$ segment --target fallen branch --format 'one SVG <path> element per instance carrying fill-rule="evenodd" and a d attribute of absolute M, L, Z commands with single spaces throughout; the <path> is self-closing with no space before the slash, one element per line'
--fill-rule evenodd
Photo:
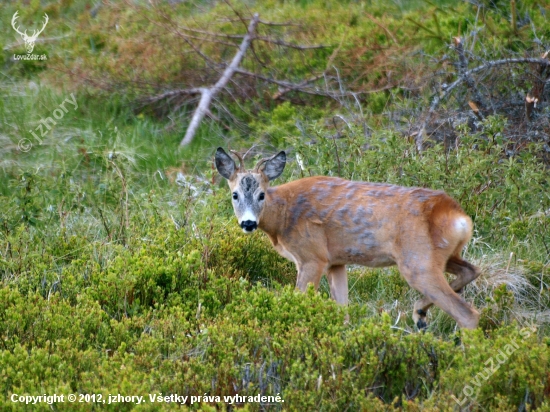
<path fill-rule="evenodd" d="M 188 128 L 184 137 L 180 143 L 180 146 L 185 146 L 191 143 L 202 120 L 209 109 L 210 104 L 213 98 L 224 88 L 235 72 L 240 64 L 254 36 L 259 20 L 259 16 L 256 12 L 249 24 L 247 32 L 240 46 L 238 51 L 229 65 L 224 71 L 222 75 L 215 85 L 210 88 L 198 88 L 201 92 L 201 99 L 194 113 Z"/>
<path fill-rule="evenodd" d="M 374 91 L 340 92 L 334 92 L 323 89 L 308 87 L 308 84 L 312 83 L 323 78 L 327 79 L 326 73 L 314 76 L 299 83 L 294 83 L 284 80 L 279 80 L 258 73 L 250 72 L 243 69 L 237 68 L 236 73 L 251 77 L 273 84 L 280 86 L 280 90 L 271 97 L 275 100 L 280 98 L 285 94 L 292 91 L 295 91 L 306 94 L 331 98 L 334 99 L 371 93 L 392 88 L 393 86 Z"/>
<path fill-rule="evenodd" d="M 315 45 L 307 46 L 290 43 L 280 40 L 262 36 L 261 37 L 257 37 L 257 40 L 277 45 L 295 49 L 300 50 L 304 50 L 321 49 L 325 48 L 334 47 L 331 45 Z"/>
<path fill-rule="evenodd" d="M 202 94 L 205 89 L 203 88 L 191 88 L 189 89 L 181 89 L 171 90 L 161 94 L 147 98 L 142 100 L 143 104 L 149 104 L 157 102 L 165 99 L 169 99 L 175 97 L 183 95 L 193 95 Z"/>
<path fill-rule="evenodd" d="M 532 91 L 526 95 L 534 100 L 533 101 L 534 104 L 543 100 L 543 95 L 544 89 L 546 84 L 550 78 L 550 67 L 542 65 L 539 65 L 533 84 Z M 542 59 L 546 59 L 549 53 L 547 50 L 541 57 Z"/>
<path fill-rule="evenodd" d="M 278 41 L 265 37 L 258 36 L 255 31 L 258 24 L 263 22 L 258 19 L 250 33 L 250 26 L 245 35 L 237 34 L 222 34 L 197 29 L 179 28 L 174 24 L 174 30 L 200 55 L 207 61 L 214 70 L 219 72 L 221 77 L 217 84 L 209 88 L 205 87 L 195 87 L 184 89 L 169 90 L 154 96 L 141 99 L 142 106 L 153 104 L 164 100 L 168 101 L 183 96 L 195 97 L 200 96 L 199 105 L 195 111 L 186 134 L 180 145 L 184 146 L 193 139 L 188 137 L 195 132 L 205 114 L 212 118 L 204 109 L 208 107 L 214 97 L 229 81 L 233 81 L 232 76 L 236 73 L 264 81 L 279 86 L 279 90 L 272 96 L 273 100 L 278 100 L 288 93 L 294 91 L 312 95 L 333 98 L 343 97 L 320 88 L 310 87 L 312 83 L 323 78 L 327 79 L 326 72 L 311 77 L 299 83 L 295 83 L 284 80 L 275 79 L 261 74 L 248 71 L 239 67 L 240 62 L 251 41 L 268 41 L 286 47 L 304 50 L 328 47 L 323 45 L 303 46 Z M 186 37 L 194 37 L 182 34 L 179 30 L 195 32 L 204 35 L 232 39 L 242 39 L 241 45 L 235 44 L 231 46 L 240 47 L 231 64 L 225 67 L 224 73 L 219 69 L 220 65 L 216 64 L 195 47 Z M 328 61 L 330 65 L 340 46 L 333 53 Z M 186 102 L 191 101 L 186 98 Z"/>
<path fill-rule="evenodd" d="M 468 79 L 472 75 L 494 67 L 510 64 L 524 64 L 528 63 L 537 64 L 544 66 L 550 66 L 550 60 L 543 58 L 511 58 L 507 59 L 501 59 L 487 62 L 475 68 L 466 71 L 456 80 L 445 88 L 442 94 L 438 94 L 434 96 L 427 114 L 416 135 L 416 144 L 418 152 L 422 151 L 423 140 L 426 135 L 426 127 L 439 104 L 449 96 L 455 88 Z"/>
<path fill-rule="evenodd" d="M 297 90 L 300 91 L 306 86 L 311 83 L 325 77 L 325 73 L 319 75 L 309 78 L 298 84 L 290 84 L 287 86 L 283 86 L 279 88 L 278 92 L 273 95 L 272 98 L 273 100 L 277 100 L 283 97 L 286 93 Z"/>
<path fill-rule="evenodd" d="M 531 92 L 526 94 L 525 100 L 526 116 L 528 121 L 533 121 L 533 110 L 542 99 L 543 94 L 545 85 L 550 78 L 550 67 L 542 65 L 541 64 L 538 68 L 537 72 Z M 541 57 L 542 59 L 546 59 L 549 53 L 547 50 Z"/>
<path fill-rule="evenodd" d="M 285 22 L 273 22 L 261 20 L 259 20 L 259 24 L 260 23 L 267 26 L 290 26 L 301 27 L 302 25 L 303 24 L 292 22 L 293 21 Z M 226 18 L 221 18 L 217 21 L 224 22 L 228 22 L 230 23 L 241 22 L 242 20 L 243 19 Z"/>
<path fill-rule="evenodd" d="M 315 96 L 332 97 L 322 90 L 305 87 L 309 84 L 324 77 L 324 74 L 315 76 L 300 83 L 294 83 L 284 80 L 279 80 L 257 73 L 250 72 L 239 68 L 236 73 L 247 76 L 280 86 L 278 92 L 273 95 L 271 99 L 275 100 L 279 99 L 285 94 L 291 91 L 298 91 L 298 92 Z"/>
<path fill-rule="evenodd" d="M 467 70 L 468 66 L 468 61 L 465 55 L 464 50 L 464 45 L 462 39 L 459 37 L 454 37 L 453 39 L 455 51 L 457 52 L 459 58 L 458 65 L 458 69 L 459 75 L 463 80 L 466 84 L 469 90 L 473 93 L 474 97 L 474 102 L 479 110 L 479 105 L 481 108 L 486 110 L 488 108 L 484 98 L 477 88 L 474 80 Z M 478 114 L 482 116 L 481 112 Z"/>
<path fill-rule="evenodd" d="M 256 36 L 255 40 L 282 46 L 299 50 L 321 49 L 324 48 L 333 47 L 330 45 L 315 45 L 307 46 L 290 43 L 284 41 L 279 39 L 274 39 L 269 37 L 261 36 Z M 188 31 L 208 36 L 215 37 L 231 39 L 242 39 L 247 35 L 217 33 L 200 29 L 188 28 L 183 27 L 182 30 Z M 203 40 L 209 40 L 206 38 L 197 38 Z M 216 43 L 220 41 L 215 40 Z M 221 44 L 227 44 L 226 42 Z"/>
<path fill-rule="evenodd" d="M 536 106 L 536 104 L 538 101 L 538 99 L 534 97 L 529 94 L 527 94 L 525 98 L 525 104 L 526 116 L 528 121 L 532 121 L 533 120 L 532 115 L 533 110 Z"/>

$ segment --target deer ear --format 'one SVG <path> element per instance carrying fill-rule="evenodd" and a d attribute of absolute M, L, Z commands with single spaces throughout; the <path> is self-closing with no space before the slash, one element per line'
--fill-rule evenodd
<path fill-rule="evenodd" d="M 216 150 L 215 159 L 215 164 L 218 171 L 224 178 L 230 180 L 234 175 L 236 171 L 236 167 L 235 163 L 231 157 L 220 147 Z"/>
<path fill-rule="evenodd" d="M 281 175 L 284 169 L 286 162 L 286 155 L 285 151 L 281 151 L 281 152 L 271 158 L 265 162 L 265 167 L 264 165 L 263 173 L 265 174 L 269 181 L 273 180 Z"/>

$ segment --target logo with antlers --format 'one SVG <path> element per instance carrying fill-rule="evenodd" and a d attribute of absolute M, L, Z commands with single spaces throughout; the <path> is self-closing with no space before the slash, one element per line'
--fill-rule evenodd
<path fill-rule="evenodd" d="M 18 11 L 16 11 L 12 19 L 11 23 L 14 30 L 21 36 L 25 43 L 25 47 L 27 51 L 27 54 L 31 54 L 34 48 L 36 39 L 37 39 L 38 35 L 42 33 L 46 26 L 49 20 L 47 13 L 44 17 L 44 22 L 42 28 L 39 30 L 34 30 L 32 35 L 28 35 L 26 30 L 23 32 L 20 31 L 18 25 L 16 28 L 16 21 L 18 17 Z"/>

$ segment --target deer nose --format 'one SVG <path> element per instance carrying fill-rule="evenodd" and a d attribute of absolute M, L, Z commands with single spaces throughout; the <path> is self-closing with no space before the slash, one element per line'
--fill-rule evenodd
<path fill-rule="evenodd" d="M 246 232 L 251 232 L 257 229 L 257 223 L 256 221 L 248 220 L 243 220 L 240 225 L 242 229 Z"/>

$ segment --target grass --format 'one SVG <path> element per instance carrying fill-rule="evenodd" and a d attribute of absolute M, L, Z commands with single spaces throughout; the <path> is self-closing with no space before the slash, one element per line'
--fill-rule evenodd
<path fill-rule="evenodd" d="M 159 218 L 170 218 L 176 225 L 189 224 L 189 220 L 204 221 L 203 210 L 222 210 L 227 221 L 226 230 L 234 229 L 224 186 L 217 183 L 212 186 L 213 173 L 209 166 L 214 147 L 224 143 L 218 138 L 198 138 L 195 145 L 183 151 L 174 150 L 179 137 L 174 131 L 164 129 L 162 124 L 140 116 L 136 117 L 122 107 L 113 107 L 116 101 L 104 106 L 90 97 L 78 96 L 78 113 L 69 113 L 45 137 L 42 145 L 33 146 L 27 154 L 16 150 L 16 140 L 37 123 L 37 119 L 46 118 L 67 93 L 57 94 L 50 90 L 35 94 L 27 88 L 20 88 L 16 96 L 5 97 L 0 115 L 4 120 L 2 134 L 8 142 L 2 148 L 4 155 L 0 190 L 10 207 L 4 210 L 4 224 L 10 221 L 9 212 L 28 203 L 26 214 L 36 216 L 32 229 L 43 235 L 48 232 L 83 236 L 91 242 L 106 241 L 122 231 L 119 227 L 130 224 L 122 214 L 138 215 L 145 219 L 152 213 Z M 505 240 L 501 245 L 487 244 L 481 236 L 475 239 L 467 254 L 482 268 L 484 275 L 467 289 L 467 297 L 481 307 L 489 304 L 494 291 L 504 284 L 514 297 L 514 306 L 509 317 L 528 323 L 532 318 L 547 319 L 542 296 L 547 289 L 543 252 L 529 247 L 529 241 L 515 240 Z M 351 302 L 367 308 L 370 316 L 386 311 L 411 332 L 413 328 L 410 318 L 401 316 L 409 310 L 419 294 L 410 290 L 396 269 L 378 270 L 356 268 L 350 271 L 350 288 Z M 523 262 L 542 263 L 541 272 L 527 275 Z M 433 321 L 437 326 L 446 316 L 434 310 Z M 328 297 L 328 287 L 324 281 L 320 290 Z M 449 321 L 438 333 L 449 333 Z M 12 228 L 22 222 L 12 216 Z M 295 176 L 292 162 L 286 173 Z M 293 276 L 291 271 L 284 276 L 292 283 Z M 334 162 L 332 153 L 326 161 Z M 151 229 L 144 225 L 143 234 Z M 332 151 L 327 140 L 327 151 Z M 12 196 L 18 192 L 15 203 Z M 32 112 L 29 107 L 39 107 Z M 203 133 L 209 134 L 205 126 Z"/>
<path fill-rule="evenodd" d="M 51 132 L 44 144 L 24 154 L 6 146 L 2 172 L 2 282 L 4 292 L 17 290 L 30 308 L 36 300 L 47 304 L 58 325 L 42 338 L 28 329 L 31 324 L 45 325 L 32 313 L 20 328 L 4 330 L 4 353 L 20 356 L 18 344 L 33 351 L 25 363 L 40 365 L 40 349 L 58 355 L 61 348 L 69 354 L 73 344 L 82 348 L 77 356 L 91 357 L 98 366 L 80 360 L 82 373 L 87 370 L 95 377 L 88 385 L 80 377 L 40 378 L 49 383 L 44 389 L 35 388 L 25 379 L 17 381 L 26 392 L 57 391 L 67 383 L 84 393 L 123 391 L 116 383 L 118 362 L 128 365 L 137 373 L 133 378 L 123 377 L 131 393 L 230 393 L 229 387 L 182 384 L 212 378 L 236 382 L 249 381 L 250 387 L 269 394 L 282 393 L 289 405 L 311 405 L 330 398 L 329 393 L 316 391 L 301 373 L 316 373 L 315 380 L 328 378 L 333 372 L 314 361 L 279 369 L 292 360 L 277 349 L 281 338 L 275 328 L 262 339 L 252 337 L 266 325 L 277 325 L 281 318 L 269 311 L 262 315 L 250 315 L 249 325 L 238 331 L 224 318 L 235 316 L 230 306 L 256 298 L 256 293 L 274 299 L 291 299 L 287 310 L 294 311 L 296 303 L 321 306 L 319 314 L 286 319 L 293 336 L 309 342 L 309 333 L 339 336 L 343 343 L 381 322 L 388 331 L 384 338 L 402 340 L 417 335 L 410 314 L 418 294 L 409 288 L 396 269 L 376 270 L 361 268 L 350 268 L 350 330 L 332 331 L 325 321 L 333 311 L 326 282 L 322 282 L 320 301 L 291 296 L 278 285 L 294 285 L 296 269 L 273 251 L 264 235 L 243 238 L 232 216 L 227 190 L 222 183 L 212 182 L 214 172 L 206 167 L 219 140 L 205 140 L 184 154 L 168 149 L 166 139 L 179 140 L 156 123 L 145 119 L 126 120 L 124 116 L 108 117 L 99 104 L 86 103 L 79 107 L 82 118 L 71 119 Z M 540 251 L 529 248 L 529 241 L 504 239 L 500 244 L 477 238 L 467 250 L 468 257 L 483 269 L 482 277 L 466 288 L 465 297 L 482 311 L 482 325 L 489 337 L 509 327 L 536 327 L 539 346 L 548 332 L 548 264 Z M 436 308 L 430 310 L 428 336 L 435 336 L 442 366 L 457 331 L 455 322 Z M 347 377 L 346 369 L 338 369 L 335 375 L 385 389 L 373 390 L 374 397 L 387 403 L 402 389 L 388 384 L 384 374 L 363 380 Z M 93 322 L 86 341 L 74 342 L 63 323 L 76 317 L 81 322 Z M 463 390 L 453 383 L 444 390 L 431 389 L 414 399 L 428 406 L 427 398 L 447 399 Z M 392 377 L 403 359 L 396 348 L 382 370 Z M 44 117 L 62 96 L 52 93 L 50 99 L 41 95 Z M 185 372 L 183 381 L 165 379 L 177 373 L 167 363 L 174 360 Z M 257 339 L 274 342 L 270 354 L 254 355 L 261 345 Z M 35 122 L 33 116 L 20 115 L 20 130 Z M 323 350 L 337 352 L 343 350 L 335 343 L 322 343 Z M 18 108 L 31 104 L 32 94 L 18 98 Z M 481 349 L 481 340 L 475 344 L 488 360 L 492 355 L 491 348 Z M 293 348 L 295 356 L 308 356 L 309 348 Z M 3 386 L 7 394 L 22 390 L 12 384 Z M 353 399 L 353 391 L 341 388 L 343 399 Z M 475 398 L 484 405 L 493 404 L 490 397 Z M 15 112 L 4 103 L 4 119 Z M 2 310 L 4 318 L 14 317 L 13 310 Z M 352 369 L 361 362 L 359 357 L 346 367 Z M 201 330 L 209 330 L 218 337 L 202 335 Z M 87 312 L 98 314 L 88 320 L 82 317 Z M 10 140 L 19 137 L 3 128 Z M 15 360 L 3 358 L 4 368 Z M 499 250 L 517 250 L 512 256 Z M 242 332 L 253 341 L 241 340 Z M 149 368 L 161 368 L 151 376 Z M 56 343 L 50 350 L 45 340 Z M 295 175 L 290 164 L 287 176 Z M 264 292 L 253 285 L 259 281 Z M 267 376 L 261 371 L 272 368 Z M 243 386 L 238 393 L 248 393 Z"/>

